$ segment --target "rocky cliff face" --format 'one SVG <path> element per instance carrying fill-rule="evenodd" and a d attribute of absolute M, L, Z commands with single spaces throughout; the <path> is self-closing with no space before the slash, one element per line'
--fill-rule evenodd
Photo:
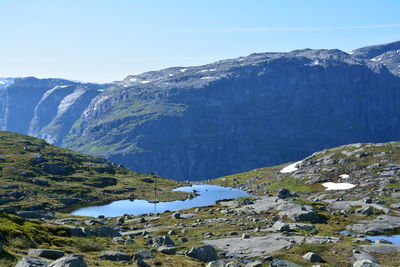
<path fill-rule="evenodd" d="M 300 50 L 289 53 L 273 53 L 257 54 L 198 67 L 182 68 L 172 68 L 128 77 L 94 99 L 85 111 L 64 145 L 80 151 L 104 155 L 133 169 L 145 172 L 156 172 L 165 176 L 178 179 L 193 178 L 197 179 L 210 178 L 268 165 L 276 164 L 301 158 L 312 152 L 326 147 L 355 142 L 396 140 L 400 137 L 400 117 L 399 100 L 400 80 L 387 70 L 385 66 L 373 61 L 360 59 L 338 50 Z"/>
<path fill-rule="evenodd" d="M 0 129 L 5 130 L 28 134 L 37 137 L 43 138 L 52 143 L 58 144 L 69 131 L 72 125 L 80 116 L 91 100 L 100 93 L 100 89 L 104 87 L 99 85 L 84 83 L 73 82 L 61 79 L 38 79 L 31 77 L 14 79 L 3 79 L 5 85 L 0 88 Z"/>
<path fill-rule="evenodd" d="M 364 48 L 348 53 L 337 50 L 298 50 L 288 53 L 262 53 L 196 67 L 177 67 L 130 76 L 99 93 L 99 88 L 80 84 L 54 84 L 46 86 L 18 87 L 20 80 L 0 90 L 0 113 L 0 125 L 3 129 L 30 134 L 81 152 L 105 156 L 134 170 L 144 172 L 152 172 L 175 179 L 196 179 L 211 178 L 256 168 L 299 159 L 315 151 L 328 147 L 357 142 L 382 142 L 400 139 L 400 79 L 397 75 L 396 63 L 399 59 L 397 43 L 386 45 Z M 23 114 L 18 122 L 15 117 Z"/>

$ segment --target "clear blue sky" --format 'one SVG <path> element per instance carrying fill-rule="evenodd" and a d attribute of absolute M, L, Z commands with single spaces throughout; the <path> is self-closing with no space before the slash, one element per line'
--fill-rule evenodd
<path fill-rule="evenodd" d="M 173 66 L 181 66 L 205 64 L 216 60 L 241 56 L 256 52 L 279 51 L 287 51 L 302 48 L 337 48 L 347 51 L 363 46 L 400 40 L 400 0 L 213 0 L 108 0 L 0 0 L 0 76 L 14 76 L 61 77 L 78 80 L 103 82 L 123 79 L 127 75 Z"/>

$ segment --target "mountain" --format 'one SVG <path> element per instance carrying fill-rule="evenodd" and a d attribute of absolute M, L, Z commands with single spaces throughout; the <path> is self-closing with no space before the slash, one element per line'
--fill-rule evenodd
<path fill-rule="evenodd" d="M 130 76 L 121 81 L 106 85 L 84 84 L 61 80 L 40 80 L 32 78 L 16 79 L 13 84 L 0 89 L 0 129 L 23 133 L 42 138 L 52 143 L 78 151 L 106 157 L 133 170 L 147 173 L 152 172 L 174 179 L 198 179 L 213 178 L 264 166 L 269 166 L 300 159 L 313 152 L 329 147 L 358 142 L 384 142 L 400 139 L 400 81 L 396 65 L 400 57 L 397 52 L 399 41 L 391 44 L 361 48 L 348 53 L 338 50 L 318 50 L 306 49 L 283 53 L 261 53 L 195 67 L 176 67 Z"/>
<path fill-rule="evenodd" d="M 94 99 L 74 126 L 70 136 L 64 140 L 63 145 L 79 151 L 107 156 L 110 160 L 119 162 L 133 169 L 146 172 L 153 171 L 175 179 L 198 179 L 211 178 L 254 168 L 295 160 L 326 147 L 356 142 L 387 141 L 400 139 L 400 114 L 399 101 L 400 79 L 392 74 L 384 65 L 373 61 L 360 59 L 339 50 L 313 50 L 307 49 L 284 53 L 273 53 L 255 54 L 245 57 L 222 61 L 200 67 L 173 68 L 131 76 L 113 86 Z"/>
<path fill-rule="evenodd" d="M 55 144 L 59 144 L 71 127 L 81 115 L 84 110 L 93 98 L 99 94 L 107 85 L 74 82 L 62 79 L 39 79 L 32 77 L 14 79 L 12 83 L 0 88 L 0 130 L 4 130 L 27 134 L 45 139 L 50 142 Z"/>
<path fill-rule="evenodd" d="M 153 197 L 154 187 L 151 183 L 154 179 L 154 175 L 136 173 L 128 170 L 117 164 L 108 161 L 102 158 L 85 155 L 51 145 L 42 140 L 19 134 L 0 131 L 0 211 L 52 211 L 68 209 L 81 206 L 98 204 L 112 201 L 118 199 L 125 199 L 134 197 L 148 199 Z M 159 177 L 156 182 L 161 192 L 157 196 L 162 199 L 169 199 L 174 196 L 181 197 L 181 195 L 171 192 L 171 189 L 177 187 L 177 182 Z"/>
<path fill-rule="evenodd" d="M 14 78 L 6 77 L 0 77 L 0 88 L 5 87 L 13 83 L 14 82 Z"/>
<path fill-rule="evenodd" d="M 352 55 L 358 58 L 364 59 L 368 59 L 373 61 L 378 62 L 384 65 L 395 75 L 400 76 L 400 41 L 379 45 L 369 46 L 358 49 L 351 52 Z"/>

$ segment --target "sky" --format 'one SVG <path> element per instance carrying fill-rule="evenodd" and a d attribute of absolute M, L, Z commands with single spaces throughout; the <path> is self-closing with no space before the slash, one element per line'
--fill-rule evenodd
<path fill-rule="evenodd" d="M 122 79 L 126 76 L 173 66 L 186 66 L 206 64 L 217 60 L 237 57 L 259 52 L 288 51 L 305 48 L 335 48 L 348 51 L 364 46 L 391 42 L 400 40 L 400 0 L 394 0 L 142 0 L 0 0 L 0 77 L 20 77 L 27 76 L 64 78 L 83 81 L 98 82 L 110 82 Z"/>

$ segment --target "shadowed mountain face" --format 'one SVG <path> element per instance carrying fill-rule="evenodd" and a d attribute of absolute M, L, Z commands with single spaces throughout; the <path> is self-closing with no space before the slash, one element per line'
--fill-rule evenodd
<path fill-rule="evenodd" d="M 67 85 L 20 90 L 38 92 L 37 100 L 30 106 L 31 116 L 18 123 L 8 119 L 6 124 L 0 120 L 3 129 L 28 133 L 78 151 L 105 156 L 134 170 L 144 172 L 152 172 L 175 179 L 196 179 L 211 178 L 269 165 L 300 159 L 313 152 L 328 147 L 357 142 L 382 142 L 400 139 L 400 78 L 396 75 L 395 61 L 399 59 L 396 45 L 386 45 L 377 52 L 371 52 L 374 48 L 361 48 L 349 54 L 338 50 L 299 50 L 287 53 L 270 53 L 256 54 L 197 67 L 177 67 L 128 77 L 121 82 L 117 82 L 100 92 L 99 88 L 92 88 L 88 85 Z M 4 114 L 15 114 L 4 110 L 5 97 L 1 96 L 0 111 Z M 0 91 L 14 91 L 17 81 Z M 23 99 L 23 95 L 16 95 L 15 99 Z M 386 60 L 376 60 L 380 55 Z"/>
<path fill-rule="evenodd" d="M 99 94 L 104 85 L 73 82 L 61 79 L 38 79 L 31 77 L 26 78 L 18 78 L 11 81 L 4 79 L 4 81 L 9 81 L 8 85 L 0 88 L 0 130 L 5 130 L 27 134 L 45 139 L 52 143 L 59 144 L 64 137 L 69 131 L 72 126 L 79 118 L 84 110 L 93 98 Z"/>

